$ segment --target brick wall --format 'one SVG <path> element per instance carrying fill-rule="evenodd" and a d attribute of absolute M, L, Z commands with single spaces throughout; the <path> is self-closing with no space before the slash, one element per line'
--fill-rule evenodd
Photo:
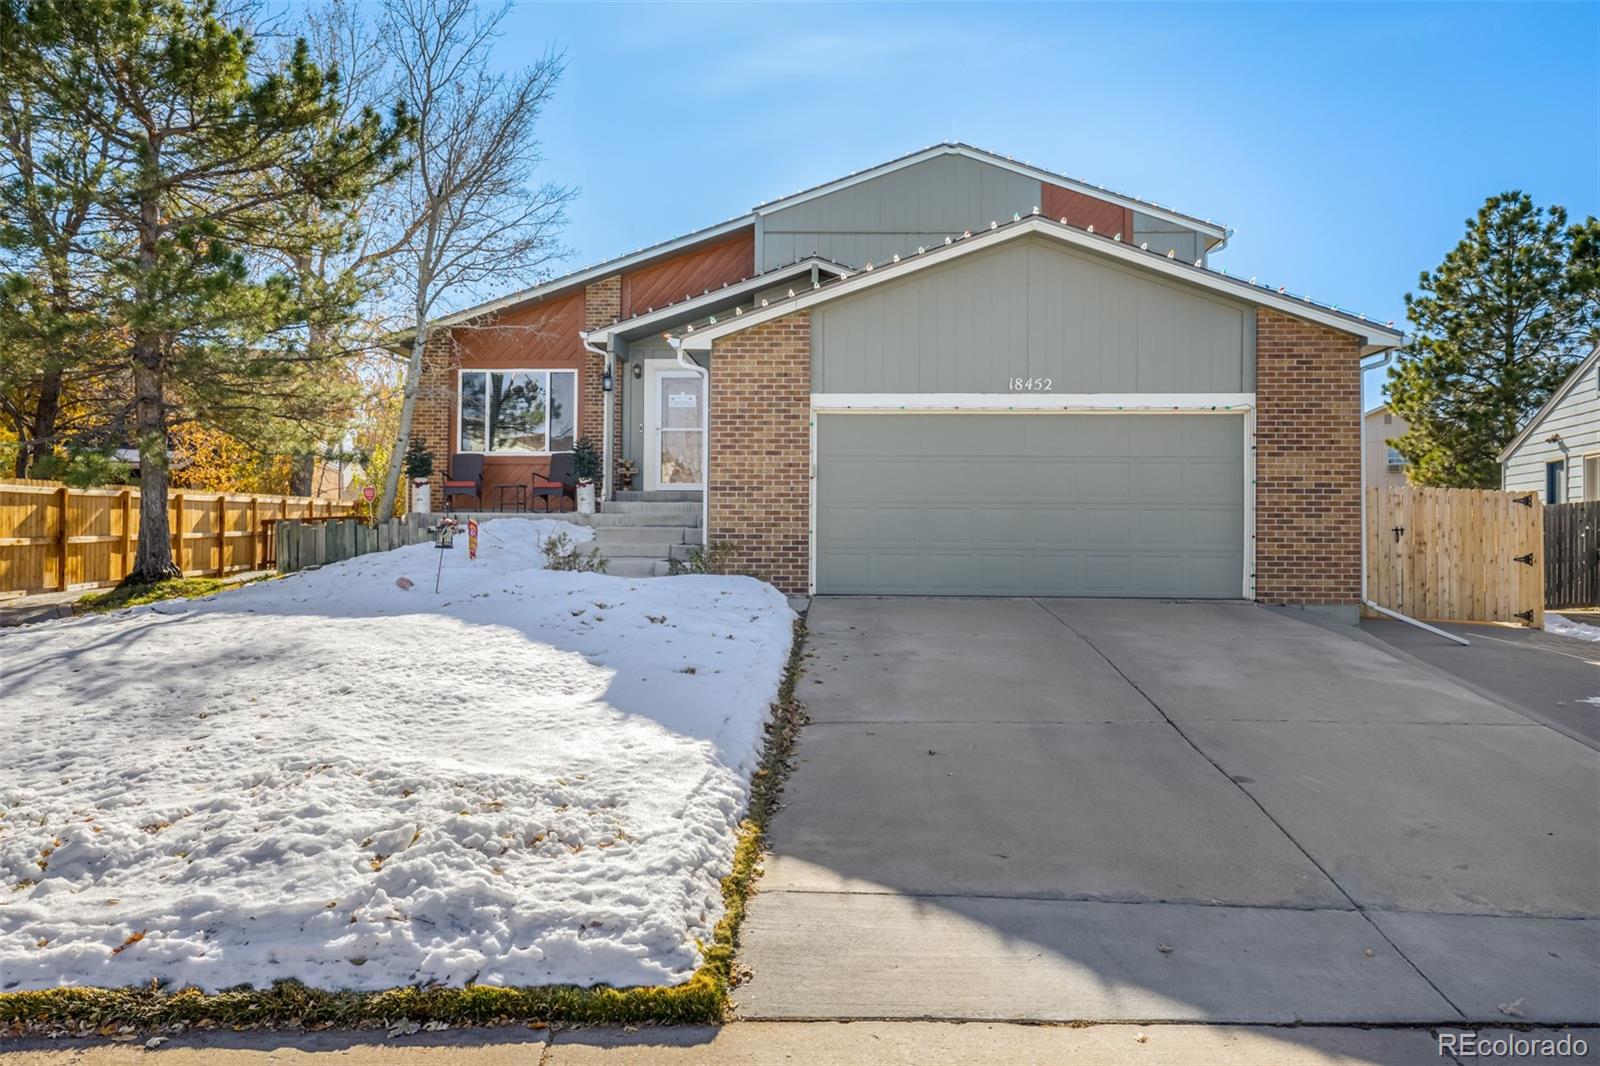
<path fill-rule="evenodd" d="M 412 436 L 422 440 L 434 457 L 434 470 L 430 482 L 431 507 L 439 511 L 443 506 L 442 483 L 449 468 L 451 453 L 451 429 L 455 403 L 454 387 L 455 377 L 454 371 L 460 362 L 449 330 L 438 330 L 431 333 L 425 351 L 412 425 Z"/>
<path fill-rule="evenodd" d="M 805 594 L 809 568 L 810 356 L 810 313 L 801 311 L 732 335 L 715 343 L 711 389 L 710 498 L 710 542 L 733 546 L 735 567 L 768 581 L 787 594 Z"/>
<path fill-rule="evenodd" d="M 584 371 L 581 377 L 581 390 L 579 435 L 590 436 L 597 448 L 602 446 L 603 405 L 604 399 L 602 380 L 604 365 L 603 357 L 584 350 Z M 606 277 L 587 286 L 584 293 L 584 329 L 588 331 L 612 325 L 621 318 L 621 274 Z M 616 423 L 614 440 L 620 441 L 621 413 L 620 390 L 617 390 L 614 408 Z"/>
<path fill-rule="evenodd" d="M 1360 522 L 1361 408 L 1359 340 L 1352 336 L 1260 308 L 1257 312 L 1256 519 L 1256 597 L 1263 602 L 1330 605 L 1357 603 L 1360 589 Z"/>

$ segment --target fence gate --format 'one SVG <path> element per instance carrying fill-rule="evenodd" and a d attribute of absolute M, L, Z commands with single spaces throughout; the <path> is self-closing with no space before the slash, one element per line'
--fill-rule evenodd
<path fill-rule="evenodd" d="M 1546 606 L 1553 608 L 1600 607 L 1600 500 L 1546 505 L 1544 516 Z"/>
<path fill-rule="evenodd" d="M 1542 628 L 1545 599 L 1543 508 L 1531 493 L 1399 486 L 1369 489 L 1367 514 L 1368 594 L 1374 602 L 1419 619 L 1441 621 L 1507 622 Z"/>

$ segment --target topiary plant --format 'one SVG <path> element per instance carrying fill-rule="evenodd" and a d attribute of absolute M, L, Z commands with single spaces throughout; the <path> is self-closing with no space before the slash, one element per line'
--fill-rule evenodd
<path fill-rule="evenodd" d="M 602 472 L 602 459 L 600 451 L 589 437 L 585 436 L 579 438 L 574 445 L 573 456 L 574 473 L 577 479 L 593 482 L 598 480 Z"/>

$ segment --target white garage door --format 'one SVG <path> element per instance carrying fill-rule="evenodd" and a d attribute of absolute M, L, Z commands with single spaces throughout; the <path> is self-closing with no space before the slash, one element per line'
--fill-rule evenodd
<path fill-rule="evenodd" d="M 816 592 L 823 594 L 942 595 L 1025 595 L 1240 598 L 1244 590 L 1244 418 L 1238 414 L 851 414 L 820 414 L 817 429 L 817 487 Z"/>

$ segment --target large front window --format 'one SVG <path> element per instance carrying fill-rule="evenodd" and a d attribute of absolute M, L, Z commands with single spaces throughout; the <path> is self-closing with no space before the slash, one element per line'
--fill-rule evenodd
<path fill-rule="evenodd" d="M 541 454 L 573 450 L 576 414 L 576 371 L 555 370 L 461 370 L 459 380 L 459 453 Z"/>

